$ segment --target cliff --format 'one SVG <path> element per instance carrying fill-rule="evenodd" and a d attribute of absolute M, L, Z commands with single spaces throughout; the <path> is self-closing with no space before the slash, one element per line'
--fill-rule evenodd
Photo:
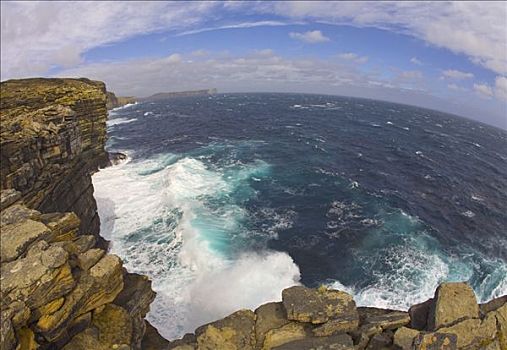
<path fill-rule="evenodd" d="M 108 91 L 106 93 L 107 100 L 106 98 L 106 108 L 109 110 L 123 106 L 130 103 L 135 103 L 137 100 L 137 98 L 132 96 L 127 97 L 117 96 L 112 92 Z"/>
<path fill-rule="evenodd" d="M 105 87 L 104 83 L 82 79 L 25 79 L 2 82 L 0 100 L 1 115 L 0 124 L 1 128 L 0 139 L 1 159 L 0 172 L 2 189 L 14 188 L 21 193 L 23 201 L 30 207 L 45 212 L 75 212 L 81 221 L 80 231 L 93 234 L 98 236 L 100 226 L 94 198 L 90 174 L 107 163 L 107 155 L 104 149 L 107 117 Z"/>
<path fill-rule="evenodd" d="M 0 250 L 1 272 L 1 319 L 0 344 L 2 349 L 140 349 L 146 327 L 144 318 L 155 295 L 147 277 L 129 273 L 123 269 L 121 259 L 106 252 L 107 243 L 98 235 L 100 226 L 90 175 L 108 161 L 104 146 L 106 135 L 106 92 L 104 83 L 81 79 L 27 79 L 1 82 L 1 131 L 0 136 L 1 158 Z M 148 325 L 150 338 L 163 343 L 163 339 Z"/>

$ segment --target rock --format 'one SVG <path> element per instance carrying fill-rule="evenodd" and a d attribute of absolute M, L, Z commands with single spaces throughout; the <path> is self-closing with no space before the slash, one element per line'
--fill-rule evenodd
<path fill-rule="evenodd" d="M 342 318 L 357 318 L 357 313 L 354 301 L 350 295 L 342 291 L 322 289 L 312 289 L 302 286 L 293 286 L 282 291 L 282 301 L 287 313 L 287 319 L 302 322 L 310 322 L 316 324 L 324 323 L 331 319 Z"/>
<path fill-rule="evenodd" d="M 140 348 L 145 330 L 145 322 L 144 318 L 148 312 L 152 301 L 154 300 L 156 293 L 151 288 L 151 282 L 147 276 L 131 273 L 129 273 L 123 268 L 123 275 L 124 287 L 114 301 L 115 304 L 123 307 L 129 314 L 132 320 L 133 326 L 132 344 L 135 349 Z"/>
<path fill-rule="evenodd" d="M 131 318 L 127 311 L 119 306 L 112 304 L 106 304 L 104 310 L 99 313 L 94 313 L 92 324 L 99 332 L 98 337 L 100 343 L 106 345 L 110 348 L 113 348 L 116 344 L 118 347 L 124 344 L 130 347 L 133 331 Z"/>
<path fill-rule="evenodd" d="M 104 256 L 105 252 L 104 250 L 98 248 L 94 248 L 87 251 L 83 253 L 78 255 L 77 260 L 77 265 L 83 270 L 88 270 L 94 265 Z"/>
<path fill-rule="evenodd" d="M 45 250 L 41 250 L 35 247 L 29 251 L 25 258 L 21 258 L 15 261 L 3 264 L 1 268 L 1 283 L 2 303 L 8 303 L 21 300 L 31 309 L 36 309 L 70 292 L 74 287 L 75 283 L 69 265 L 63 260 L 67 256 L 62 253 L 61 248 L 55 247 L 50 247 Z"/>
<path fill-rule="evenodd" d="M 503 305 L 491 311 L 486 315 L 485 320 L 491 317 L 495 317 L 497 325 L 497 336 L 499 345 L 502 350 L 507 348 L 507 303 L 504 303 Z"/>
<path fill-rule="evenodd" d="M 281 327 L 271 330 L 266 333 L 264 341 L 262 348 L 264 350 L 268 350 L 276 348 L 288 343 L 306 338 L 309 333 L 309 326 L 301 323 L 291 322 Z"/>
<path fill-rule="evenodd" d="M 71 239 L 74 237 L 80 225 L 80 221 L 76 214 L 72 213 L 53 213 L 49 214 L 43 214 L 40 219 L 50 228 L 53 234 L 52 241 L 59 241 Z"/>
<path fill-rule="evenodd" d="M 410 324 L 410 315 L 406 312 L 380 309 L 376 308 L 367 308 L 363 307 L 357 309 L 361 320 L 361 324 L 373 324 L 379 326 L 384 330 L 394 329 Z"/>
<path fill-rule="evenodd" d="M 6 311 L 2 311 L 0 322 L 1 325 L 0 330 L 0 344 L 2 350 L 12 350 L 16 348 L 17 342 L 12 322 Z"/>
<path fill-rule="evenodd" d="M 427 301 L 411 306 L 408 311 L 411 320 L 410 327 L 419 330 L 425 330 L 427 327 L 428 318 L 430 309 L 434 301 L 433 299 L 428 299 Z"/>
<path fill-rule="evenodd" d="M 397 329 L 395 333 L 394 334 L 393 343 L 401 349 L 404 350 L 411 350 L 415 337 L 416 337 L 421 333 L 417 330 L 405 327 L 400 327 L 402 328 Z"/>
<path fill-rule="evenodd" d="M 29 219 L 36 221 L 40 220 L 41 213 L 35 210 L 30 209 L 25 206 L 21 204 L 14 204 L 5 209 L 2 210 L 0 214 L 0 225 L 5 226 L 3 225 L 8 225 L 23 221 Z"/>
<path fill-rule="evenodd" d="M 457 338 L 457 348 L 464 348 L 470 346 L 477 346 L 484 342 L 492 342 L 496 335 L 497 330 L 496 325 L 496 316 L 491 314 L 487 316 L 484 320 L 476 319 L 467 319 L 453 325 L 454 326 L 439 328 L 438 333 L 456 334 Z"/>
<path fill-rule="evenodd" d="M 111 350 L 105 345 L 100 343 L 98 339 L 98 330 L 91 328 L 87 328 L 86 330 L 76 335 L 72 339 L 68 344 L 63 347 L 63 350 Z"/>
<path fill-rule="evenodd" d="M 17 191 L 14 189 L 6 189 L 0 191 L 0 210 L 3 210 L 11 205 L 21 198 L 21 193 Z"/>
<path fill-rule="evenodd" d="M 35 336 L 33 332 L 30 328 L 24 327 L 17 331 L 18 345 L 19 348 L 25 350 L 35 350 L 38 348 L 38 344 L 35 340 Z"/>
<path fill-rule="evenodd" d="M 438 332 L 434 332 L 436 333 L 420 334 L 414 341 L 414 350 L 457 350 L 457 338 L 455 334 L 450 334 Z"/>
<path fill-rule="evenodd" d="M 356 350 L 361 350 L 365 349 L 373 336 L 379 334 L 383 331 L 381 327 L 377 325 L 373 324 L 365 324 L 353 331 L 349 333 L 353 338 Z"/>
<path fill-rule="evenodd" d="M 273 349 L 280 350 L 307 350 L 311 349 L 320 350 L 353 350 L 354 348 L 352 341 L 349 335 L 343 334 L 328 337 L 308 338 L 303 339 L 294 341 L 280 346 Z"/>
<path fill-rule="evenodd" d="M 257 343 L 257 348 L 261 348 L 264 342 L 264 339 L 267 332 L 272 329 L 279 328 L 290 322 L 287 319 L 285 310 L 281 302 L 272 302 L 259 306 L 255 311 L 256 316 L 255 331 Z"/>
<path fill-rule="evenodd" d="M 85 252 L 85 251 L 90 249 L 95 245 L 96 241 L 95 237 L 91 235 L 83 235 L 76 238 L 73 242 L 77 248 L 76 254 Z"/>
<path fill-rule="evenodd" d="M 255 345 L 255 334 L 254 330 L 255 322 L 255 314 L 250 310 L 240 310 L 230 315 L 225 318 L 197 328 L 195 332 L 197 338 L 198 350 L 209 350 L 220 349 L 229 350 L 253 350 Z"/>
<path fill-rule="evenodd" d="M 431 330 L 437 330 L 442 327 L 451 325 L 461 320 L 469 318 L 479 318 L 479 307 L 474 292 L 468 284 L 464 283 L 442 283 L 437 289 L 435 293 L 434 300 L 430 309 L 428 321 L 428 328 Z"/>
<path fill-rule="evenodd" d="M 29 245 L 36 241 L 46 239 L 51 235 L 51 231 L 42 223 L 28 219 L 19 223 L 3 226 L 0 231 L 0 237 L 1 243 L 0 248 L 1 262 L 3 263 L 13 261 L 25 252 Z"/>
<path fill-rule="evenodd" d="M 507 295 L 506 295 L 499 297 L 492 300 L 486 303 L 482 304 L 479 305 L 480 311 L 482 316 L 484 316 L 488 313 L 492 311 L 494 311 L 501 307 L 507 303 Z"/>
<path fill-rule="evenodd" d="M 141 349 L 146 350 L 164 350 L 169 349 L 169 341 L 164 338 L 159 334 L 158 330 L 154 327 L 147 321 L 145 321 L 145 331 L 143 339 L 142 337 Z"/>
<path fill-rule="evenodd" d="M 192 350 L 197 349 L 197 340 L 195 335 L 190 333 L 188 333 L 183 336 L 183 338 L 170 342 L 168 349 L 173 350 Z"/>
<path fill-rule="evenodd" d="M 52 314 L 45 317 L 41 317 L 37 323 L 36 328 L 37 332 L 44 336 L 48 341 L 52 341 L 60 336 L 68 322 L 76 317 L 113 301 L 123 288 L 122 268 L 120 259 L 113 255 L 106 255 L 87 272 L 82 274 L 76 286 L 71 292 L 66 295 L 65 302 L 59 310 Z"/>
<path fill-rule="evenodd" d="M 367 347 L 365 348 L 368 350 L 377 350 L 390 349 L 392 344 L 393 344 L 393 336 L 392 332 L 382 332 L 384 333 L 375 334 L 370 340 Z"/>
<path fill-rule="evenodd" d="M 312 331 L 315 336 L 329 336 L 334 334 L 353 331 L 358 328 L 359 322 L 359 317 L 349 316 L 347 317 L 341 317 L 337 319 L 333 319 L 313 329 Z"/>

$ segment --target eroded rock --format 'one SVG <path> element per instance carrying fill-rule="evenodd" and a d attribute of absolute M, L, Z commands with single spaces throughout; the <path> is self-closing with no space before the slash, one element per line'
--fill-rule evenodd
<path fill-rule="evenodd" d="M 316 324 L 324 323 L 331 319 L 346 318 L 358 318 L 354 300 L 350 295 L 342 291 L 323 289 L 312 289 L 302 286 L 293 286 L 282 291 L 282 301 L 287 313 L 287 319 L 302 322 L 310 322 Z"/>

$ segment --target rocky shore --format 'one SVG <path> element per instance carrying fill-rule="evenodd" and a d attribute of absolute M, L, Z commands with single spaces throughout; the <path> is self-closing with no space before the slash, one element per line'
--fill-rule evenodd
<path fill-rule="evenodd" d="M 432 299 L 412 307 L 408 312 L 356 306 L 352 297 L 344 292 L 323 288 L 315 289 L 295 286 L 282 291 L 282 301 L 265 304 L 254 310 L 240 310 L 222 319 L 200 327 L 181 339 L 168 342 L 144 319 L 155 296 L 148 277 L 125 271 L 120 258 L 107 252 L 107 242 L 99 234 L 100 224 L 90 176 L 100 167 L 122 160 L 122 154 L 108 156 L 105 151 L 107 108 L 108 95 L 104 84 L 86 79 L 27 79 L 1 82 L 1 130 L 0 134 L 1 166 L 0 226 L 1 290 L 1 349 L 177 349 L 181 350 L 196 349 L 295 349 L 476 349 L 507 350 L 507 296 L 479 305 L 471 288 L 464 283 L 447 283 L 440 286 Z"/>

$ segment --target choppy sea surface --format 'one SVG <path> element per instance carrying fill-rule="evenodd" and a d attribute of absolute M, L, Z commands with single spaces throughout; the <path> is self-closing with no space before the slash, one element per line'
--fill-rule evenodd
<path fill-rule="evenodd" d="M 507 293 L 507 133 L 500 129 L 435 111 L 378 101 L 329 96 L 289 94 L 226 94 L 129 105 L 109 112 L 107 151 L 127 153 L 127 162 L 98 171 L 93 177 L 103 236 L 112 241 L 112 252 L 122 257 L 128 270 L 149 275 L 158 294 L 147 318 L 168 338 L 176 338 L 204 323 L 224 316 L 240 308 L 254 308 L 262 303 L 280 299 L 283 288 L 299 283 L 309 286 L 327 285 L 353 293 L 358 304 L 405 309 L 432 296 L 437 285 L 443 281 L 468 281 L 482 301 Z"/>

